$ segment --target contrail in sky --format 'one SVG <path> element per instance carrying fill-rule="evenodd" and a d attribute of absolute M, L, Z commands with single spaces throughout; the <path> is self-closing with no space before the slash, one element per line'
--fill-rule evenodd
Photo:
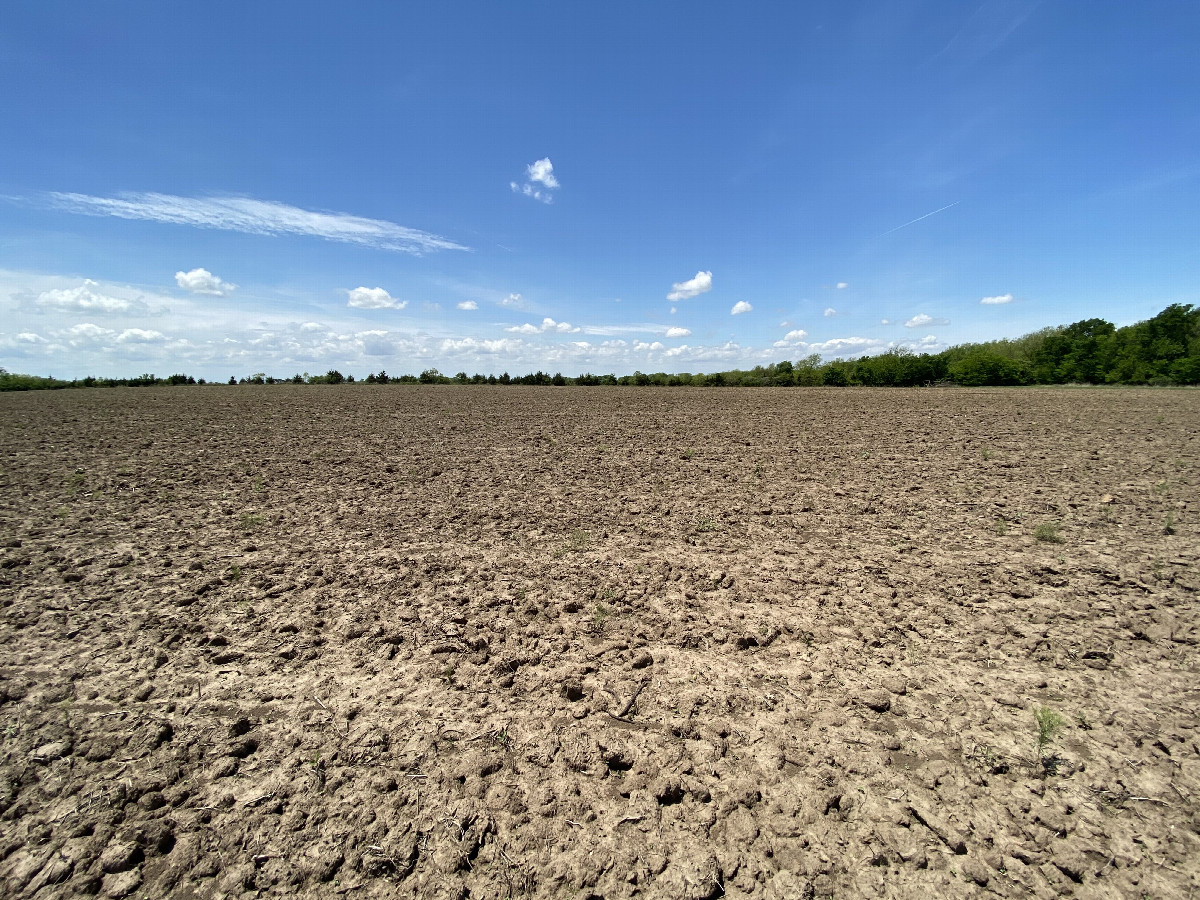
<path fill-rule="evenodd" d="M 881 234 L 880 237 L 885 236 L 903 228 L 939 213 L 959 204 L 962 201 L 955 201 L 955 202 L 914 219 Z"/>

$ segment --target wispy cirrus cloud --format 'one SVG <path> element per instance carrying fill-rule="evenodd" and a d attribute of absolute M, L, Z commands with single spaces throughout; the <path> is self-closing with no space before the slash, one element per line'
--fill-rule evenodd
<path fill-rule="evenodd" d="M 471 249 L 441 236 L 386 221 L 343 213 L 311 211 L 279 202 L 240 197 L 187 197 L 149 192 L 124 193 L 114 197 L 101 197 L 77 193 L 49 192 L 47 201 L 51 207 L 78 214 L 160 222 L 260 235 L 300 235 L 418 255 L 445 250 L 467 250 Z"/>

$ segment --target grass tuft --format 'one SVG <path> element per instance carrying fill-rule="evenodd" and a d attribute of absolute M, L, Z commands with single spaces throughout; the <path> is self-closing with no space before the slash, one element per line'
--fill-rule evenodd
<path fill-rule="evenodd" d="M 1033 534 L 1035 539 L 1042 542 L 1060 544 L 1066 542 L 1060 532 L 1060 524 L 1056 522 L 1044 522 L 1035 527 Z"/>

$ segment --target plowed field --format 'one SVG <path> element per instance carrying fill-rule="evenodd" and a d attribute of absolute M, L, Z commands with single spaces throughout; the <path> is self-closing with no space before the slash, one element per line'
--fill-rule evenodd
<path fill-rule="evenodd" d="M 610 389 L 365 386 L 216 387 L 45 392 L 0 397 L 0 893 L 10 897 L 590 897 L 1123 897 L 1188 898 L 1200 893 L 1200 392 L 1157 390 Z"/>

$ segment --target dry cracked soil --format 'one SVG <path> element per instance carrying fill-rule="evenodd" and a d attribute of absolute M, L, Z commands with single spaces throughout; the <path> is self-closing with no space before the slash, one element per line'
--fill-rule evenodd
<path fill-rule="evenodd" d="M 984 390 L 476 388 L 354 385 L 69 391 L 0 395 L 0 892 L 9 897 L 674 897 L 1193 897 L 1200 882 L 1200 615 L 1200 390 Z"/>

